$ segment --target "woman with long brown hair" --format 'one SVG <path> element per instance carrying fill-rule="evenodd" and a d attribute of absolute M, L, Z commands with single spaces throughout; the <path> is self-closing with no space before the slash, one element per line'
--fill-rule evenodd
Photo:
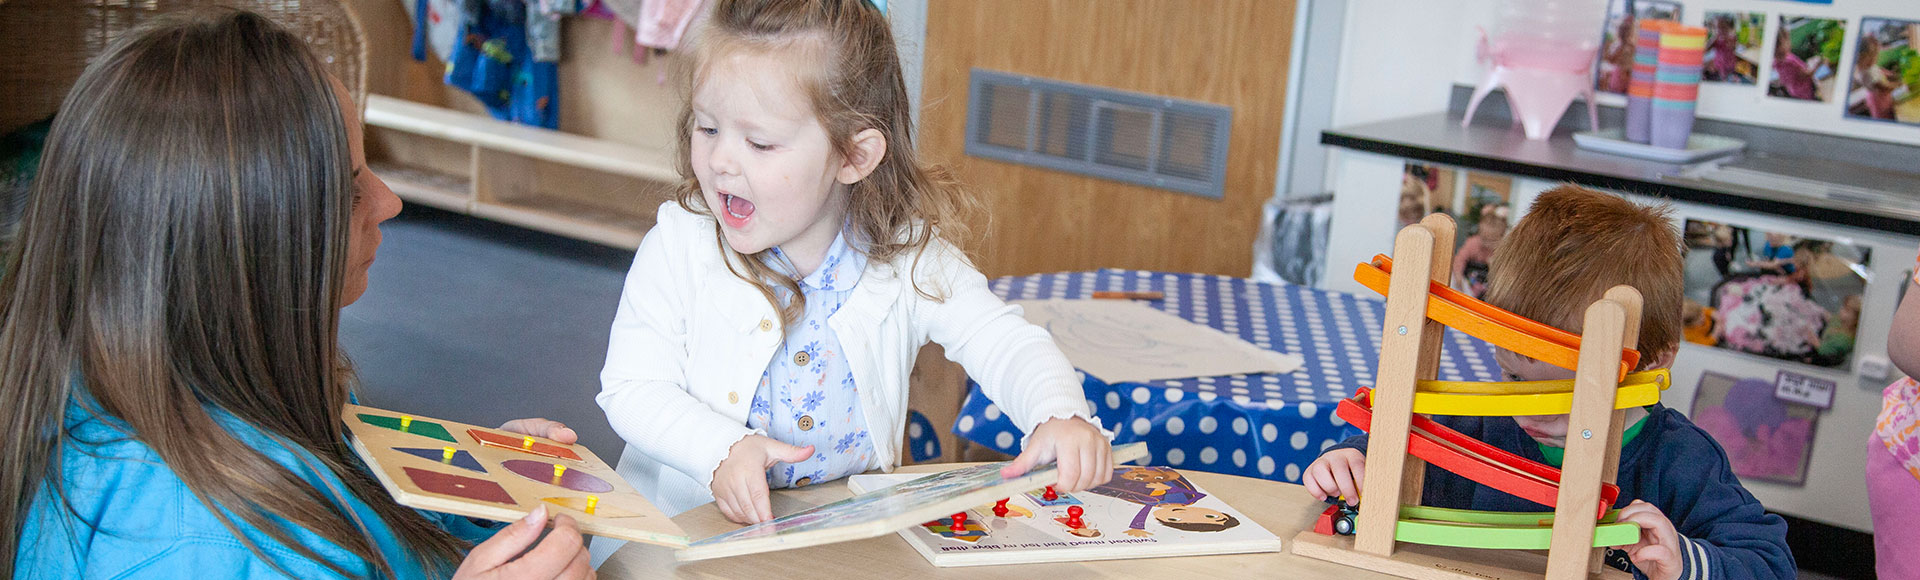
<path fill-rule="evenodd" d="M 504 528 L 396 505 L 347 448 L 340 416 L 352 382 L 337 343 L 339 309 L 361 296 L 380 236 L 377 225 L 397 213 L 400 200 L 366 167 L 356 106 L 297 38 L 255 13 L 222 11 L 198 13 L 131 32 L 96 59 L 76 83 L 54 123 L 22 224 L 17 252 L 0 284 L 0 400 L 6 400 L 0 458 L 0 577 L 188 577 L 574 578 L 592 576 L 575 523 L 561 515 L 543 541 L 545 509 Z M 573 432 L 553 421 L 521 420 L 506 428 L 570 441 Z"/>

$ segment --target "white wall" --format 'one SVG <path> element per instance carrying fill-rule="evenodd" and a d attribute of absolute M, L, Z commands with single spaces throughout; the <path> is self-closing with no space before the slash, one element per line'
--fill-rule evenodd
<path fill-rule="evenodd" d="M 1831 5 L 1755 0 L 1682 0 L 1684 23 L 1701 26 L 1706 12 L 1755 11 L 1766 13 L 1769 29 L 1762 47 L 1761 80 L 1753 86 L 1703 82 L 1697 111 L 1700 117 L 1907 144 L 1920 145 L 1920 127 L 1842 118 L 1846 93 L 1862 16 L 1920 20 L 1920 0 L 1843 0 Z M 1339 102 L 1333 115 L 1336 127 L 1446 110 L 1451 84 L 1477 85 L 1484 72 L 1474 59 L 1479 26 L 1492 30 L 1497 0 L 1351 0 L 1340 59 Z M 1766 97 L 1766 71 L 1770 69 L 1775 29 L 1780 15 L 1845 19 L 1848 33 L 1833 96 L 1825 103 Z M 1616 95 L 1600 95 L 1603 104 L 1624 105 L 1624 99 Z"/>
<path fill-rule="evenodd" d="M 1478 26 L 1490 27 L 1497 0 L 1351 0 L 1340 56 L 1341 68 L 1333 125 L 1337 127 L 1447 110 L 1451 84 L 1476 84 L 1483 72 L 1474 60 Z M 1833 409 L 1820 415 L 1805 487 L 1749 481 L 1746 487 L 1771 509 L 1852 529 L 1871 530 L 1863 479 L 1865 443 L 1880 405 L 1880 391 L 1889 380 L 1860 378 L 1844 370 L 1833 371 L 1785 363 L 1709 347 L 1685 345 L 1674 368 L 1675 387 L 1662 397 L 1667 405 L 1689 412 L 1701 372 L 1710 370 L 1740 377 L 1771 378 L 1780 367 L 1840 382 Z M 1781 14 L 1846 19 L 1848 35 L 1833 98 L 1824 104 L 1766 97 L 1764 60 L 1759 84 L 1747 86 L 1705 83 L 1698 112 L 1706 118 L 1920 145 L 1920 127 L 1843 119 L 1844 93 L 1862 16 L 1920 19 L 1920 3 L 1913 0 L 1843 0 L 1830 6 L 1759 0 L 1683 0 L 1683 21 L 1698 26 L 1707 11 L 1761 11 L 1772 28 Z M 1402 159 L 1340 149 L 1329 162 L 1328 187 L 1335 191 L 1334 228 L 1326 287 L 1367 293 L 1350 279 L 1351 266 L 1378 253 L 1390 253 Z M 1688 203 L 1676 203 L 1676 217 L 1726 222 L 1759 230 L 1791 232 L 1873 247 L 1872 282 L 1866 292 L 1855 356 L 1883 355 L 1896 299 L 1905 286 L 1902 273 L 1912 265 L 1919 238 Z M 1519 177 L 1512 192 L 1515 210 L 1522 213 L 1538 193 L 1556 184 Z M 1770 27 L 1761 53 L 1770 60 L 1773 36 Z M 1622 104 L 1618 96 L 1602 96 L 1602 103 Z"/>

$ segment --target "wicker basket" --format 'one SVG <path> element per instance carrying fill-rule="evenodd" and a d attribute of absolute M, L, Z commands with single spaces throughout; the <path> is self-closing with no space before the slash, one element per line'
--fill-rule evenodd
<path fill-rule="evenodd" d="M 88 62 L 118 35 L 157 14 L 199 6 L 228 6 L 258 12 L 282 24 L 306 40 L 332 73 L 345 84 L 358 103 L 365 103 L 366 70 L 368 57 L 364 32 L 352 9 L 341 0 L 0 0 L 0 134 L 52 115 Z"/>

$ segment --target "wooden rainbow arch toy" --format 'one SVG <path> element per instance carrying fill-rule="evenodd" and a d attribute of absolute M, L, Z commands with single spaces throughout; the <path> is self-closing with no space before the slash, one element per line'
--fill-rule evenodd
<path fill-rule="evenodd" d="M 1636 543 L 1640 532 L 1634 524 L 1614 521 L 1613 504 L 1625 409 L 1654 403 L 1672 381 L 1666 370 L 1631 372 L 1642 354 L 1627 348 L 1637 343 L 1642 298 L 1634 288 L 1618 285 L 1585 309 L 1584 332 L 1577 336 L 1481 302 L 1449 287 L 1455 225 L 1450 217 L 1438 213 L 1401 230 L 1395 241 L 1395 261 L 1383 255 L 1356 267 L 1356 280 L 1387 297 L 1378 384 L 1340 403 L 1337 415 L 1371 434 L 1359 508 L 1336 505 L 1327 510 L 1316 529 L 1300 533 L 1291 545 L 1295 554 L 1410 578 L 1631 578 L 1603 565 L 1604 547 Z M 1489 445 L 1428 419 L 1423 414 L 1490 416 L 1570 414 L 1565 466 L 1558 470 Z M 1442 331 L 1448 326 L 1508 350 L 1576 372 L 1573 380 L 1477 383 L 1437 381 Z M 1502 513 L 1444 509 L 1420 505 L 1427 463 L 1476 482 L 1554 509 L 1543 513 Z"/>

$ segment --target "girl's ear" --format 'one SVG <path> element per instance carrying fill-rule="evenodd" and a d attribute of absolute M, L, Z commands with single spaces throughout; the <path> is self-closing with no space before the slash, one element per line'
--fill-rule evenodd
<path fill-rule="evenodd" d="M 849 185 L 859 182 L 871 174 L 883 159 L 887 148 L 886 137 L 876 129 L 869 128 L 856 133 L 851 140 L 850 154 L 837 173 L 836 178 L 840 183 Z"/>

